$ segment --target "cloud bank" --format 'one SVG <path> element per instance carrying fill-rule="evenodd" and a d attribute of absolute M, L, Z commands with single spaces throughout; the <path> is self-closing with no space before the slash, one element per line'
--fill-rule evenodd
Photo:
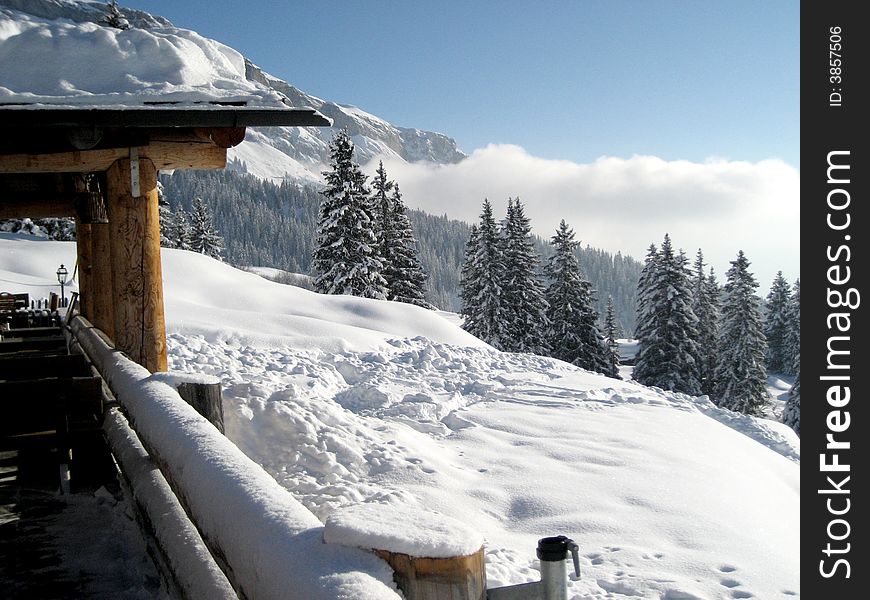
<path fill-rule="evenodd" d="M 687 161 L 668 161 L 652 156 L 634 156 L 628 159 L 604 157 L 587 164 L 538 158 L 515 145 L 488 145 L 457 164 L 406 163 L 394 158 L 383 158 L 389 177 L 398 181 L 408 206 L 476 223 L 484 197 L 490 199 L 498 216 L 504 214 L 508 197 L 521 197 L 535 232 L 549 239 L 562 217 L 575 229 L 581 242 L 613 252 L 620 251 L 642 260 L 650 243 L 659 243 L 667 231 L 678 248 L 684 248 L 692 258 L 700 246 L 722 281 L 726 270 L 740 248 L 748 255 L 764 295 L 778 269 L 791 280 L 799 276 L 799 172 L 778 158 L 753 163 L 716 158 L 699 164 Z M 375 161 L 363 167 L 367 173 L 374 173 Z"/>

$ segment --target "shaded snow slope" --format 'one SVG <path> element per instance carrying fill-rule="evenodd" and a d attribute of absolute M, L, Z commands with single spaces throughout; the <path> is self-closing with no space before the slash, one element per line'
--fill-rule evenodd
<path fill-rule="evenodd" d="M 572 600 L 790 598 L 799 595 L 799 441 L 790 429 L 772 421 L 737 415 L 713 406 L 706 398 L 691 398 L 593 374 L 548 358 L 499 352 L 475 340 L 435 313 L 385 302 L 318 296 L 290 286 L 281 286 L 189 252 L 164 252 L 171 368 L 215 375 L 223 381 L 226 428 L 231 439 L 322 520 L 353 504 L 382 504 L 385 510 L 433 509 L 479 530 L 485 539 L 490 587 L 538 579 L 534 550 L 538 537 L 565 533 L 580 544 L 582 579 L 568 582 Z M 32 242 L 50 276 L 57 261 L 48 251 L 68 252 L 63 242 Z M 4 262 L 16 241 L 0 237 L 0 277 L 28 277 Z"/>

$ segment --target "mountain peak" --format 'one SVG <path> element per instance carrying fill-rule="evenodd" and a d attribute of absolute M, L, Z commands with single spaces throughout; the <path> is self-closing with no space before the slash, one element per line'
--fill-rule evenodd
<path fill-rule="evenodd" d="M 279 99 L 282 94 L 291 106 L 314 108 L 334 121 L 333 128 L 309 128 L 289 127 L 249 128 L 246 141 L 229 151 L 230 168 L 268 179 L 289 179 L 309 183 L 320 183 L 322 170 L 329 161 L 329 141 L 338 129 L 347 129 L 356 146 L 355 160 L 363 164 L 378 156 L 396 158 L 409 162 L 424 161 L 442 164 L 456 163 L 467 157 L 458 148 L 454 140 L 443 134 L 396 126 L 353 105 L 341 104 L 308 94 L 287 82 L 266 73 L 241 54 L 219 42 L 201 36 L 195 32 L 175 27 L 168 19 L 139 10 L 120 7 L 122 14 L 133 30 L 115 35 L 134 36 L 146 31 L 162 39 L 186 41 L 195 38 L 195 49 L 188 43 L 169 44 L 174 54 L 167 63 L 180 66 L 164 76 L 170 79 L 184 71 L 198 70 L 190 66 L 211 66 L 213 71 L 226 75 L 242 88 L 258 88 L 261 92 Z M 94 0 L 0 0 L 0 18 L 24 23 L 35 17 L 39 22 L 26 25 L 33 30 L 40 22 L 87 36 L 93 23 L 102 23 L 108 12 L 107 3 Z M 97 88 L 107 88 L 105 95 L 115 97 L 119 83 L 129 79 L 135 64 L 124 64 L 130 58 L 120 55 L 120 46 L 105 45 L 99 51 L 118 51 L 117 60 L 101 55 L 109 73 L 102 71 L 85 73 L 89 86 L 83 85 L 80 97 L 90 101 L 95 97 L 91 92 Z M 0 86 L 31 96 L 35 94 L 33 73 L 11 70 L 16 85 L 10 85 L 4 78 Z M 145 93 L 161 86 L 163 79 L 144 80 Z M 208 85 L 211 77 L 198 77 L 197 85 L 214 92 Z M 196 56 L 186 55 L 187 49 L 198 52 Z M 49 56 L 53 49 L 47 46 L 43 49 Z"/>
<path fill-rule="evenodd" d="M 305 93 L 294 86 L 263 71 L 246 58 L 246 77 L 285 95 L 293 106 L 313 108 L 333 120 L 334 126 L 328 129 L 305 129 L 288 127 L 274 128 L 258 128 L 261 143 L 267 143 L 307 169 L 317 168 L 316 180 L 320 180 L 319 171 L 328 161 L 328 143 L 335 130 L 346 128 L 356 147 L 355 157 L 358 162 L 365 163 L 377 156 L 397 157 L 409 162 L 426 161 L 441 164 L 458 163 L 467 156 L 457 148 L 455 140 L 443 134 L 411 128 L 398 127 L 353 105 L 336 103 Z M 239 154 L 249 154 L 241 146 Z M 271 173 L 271 177 L 281 176 L 281 173 Z M 244 157 L 238 156 L 247 163 Z"/>

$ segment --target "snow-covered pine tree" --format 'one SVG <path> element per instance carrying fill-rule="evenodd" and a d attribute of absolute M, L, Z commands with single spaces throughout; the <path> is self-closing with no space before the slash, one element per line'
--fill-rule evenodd
<path fill-rule="evenodd" d="M 159 216 L 160 242 L 161 247 L 171 248 L 175 248 L 175 216 L 165 195 L 165 190 L 163 184 L 158 180 L 157 184 Z"/>
<path fill-rule="evenodd" d="M 485 199 L 483 205 L 479 225 L 473 229 L 466 250 L 465 262 L 462 268 L 460 284 L 462 305 L 460 313 L 464 318 L 463 327 L 468 332 L 498 349 L 503 349 L 507 338 L 503 311 L 502 288 L 504 277 L 504 265 L 502 244 L 499 229 L 493 215 L 491 204 Z"/>
<path fill-rule="evenodd" d="M 727 281 L 724 287 L 725 296 L 722 305 L 719 344 L 719 359 L 715 377 L 716 383 L 713 399 L 716 404 L 734 411 L 752 415 L 760 415 L 768 402 L 764 361 L 766 346 L 759 306 L 760 299 L 754 294 L 758 285 L 748 268 L 750 264 L 741 249 L 726 275 Z"/>
<path fill-rule="evenodd" d="M 316 245 L 312 258 L 312 269 L 315 274 L 315 289 L 321 293 L 344 294 L 380 299 L 387 299 L 387 283 L 382 274 L 384 267 L 374 227 L 373 216 L 365 176 L 353 159 L 354 146 L 347 131 L 342 128 L 330 143 L 331 170 L 324 172 L 326 187 L 321 193 L 323 198 L 320 206 Z"/>
<path fill-rule="evenodd" d="M 648 249 L 643 268 L 639 276 L 637 286 L 637 302 L 635 331 L 634 336 L 639 341 L 635 364 L 641 360 L 647 345 L 642 342 L 652 335 L 653 328 L 655 323 L 653 317 L 655 283 L 657 276 L 659 253 L 655 244 L 651 244 Z M 637 371 L 637 365 L 633 370 L 633 375 L 636 379 Z"/>
<path fill-rule="evenodd" d="M 507 351 L 547 355 L 549 351 L 546 334 L 547 328 L 547 302 L 544 297 L 544 287 L 538 275 L 539 257 L 532 241 L 530 221 L 525 215 L 524 207 L 519 199 L 509 199 L 506 218 L 502 229 L 505 271 L 502 299 L 506 331 L 503 349 Z"/>
<path fill-rule="evenodd" d="M 769 372 L 778 373 L 783 373 L 791 370 L 788 353 L 789 315 L 791 300 L 791 288 L 780 270 L 776 275 L 767 298 L 766 315 L 764 322 L 764 332 L 767 342 L 766 364 Z"/>
<path fill-rule="evenodd" d="M 800 351 L 800 279 L 797 279 L 794 285 L 789 304 L 785 354 L 786 366 L 784 372 L 789 375 L 796 375 L 795 365 L 799 365 Z"/>
<path fill-rule="evenodd" d="M 477 224 L 472 224 L 468 239 L 466 243 L 463 261 L 460 272 L 460 283 L 459 296 L 461 304 L 459 314 L 463 316 L 463 328 L 472 333 L 479 327 L 477 323 L 477 307 L 476 303 L 479 293 L 480 280 L 476 265 L 476 255 L 478 251 L 479 239 L 479 229 Z"/>
<path fill-rule="evenodd" d="M 553 357 L 576 365 L 588 370 L 614 377 L 618 375 L 607 347 L 598 329 L 598 315 L 594 308 L 594 291 L 591 285 L 583 276 L 574 251 L 579 244 L 575 239 L 575 232 L 562 220 L 550 242 L 554 251 L 544 269 L 551 282 L 546 291 L 548 305 L 546 314 L 549 324 L 548 339 Z"/>
<path fill-rule="evenodd" d="M 386 262 L 384 274 L 388 284 L 389 294 L 388 299 L 420 306 L 431 309 L 436 308 L 425 299 L 425 289 L 426 277 L 419 260 L 417 243 L 398 184 L 395 183 L 391 194 L 389 219 L 386 231 L 386 239 L 390 247 L 389 256 Z"/>
<path fill-rule="evenodd" d="M 213 226 L 213 219 L 211 211 L 207 204 L 200 197 L 195 197 L 192 204 L 192 212 L 190 216 L 190 248 L 194 251 L 222 261 L 221 252 L 223 248 L 223 240 Z"/>
<path fill-rule="evenodd" d="M 608 296 L 606 308 L 606 313 L 603 332 L 608 350 L 610 355 L 610 360 L 617 374 L 620 363 L 619 344 L 617 340 L 620 336 L 620 329 L 616 318 L 615 309 L 612 296 Z"/>
<path fill-rule="evenodd" d="M 192 234 L 190 222 L 191 220 L 190 214 L 186 211 L 180 203 L 175 208 L 172 221 L 173 227 L 170 233 L 172 234 L 171 239 L 173 248 L 184 250 L 192 250 Z"/>
<path fill-rule="evenodd" d="M 698 369 L 701 382 L 701 392 L 708 395 L 712 394 L 715 387 L 715 375 L 718 341 L 719 315 L 719 288 L 711 266 L 709 276 L 704 273 L 705 267 L 702 250 L 698 249 L 694 266 L 693 293 L 693 310 L 698 319 Z"/>
<path fill-rule="evenodd" d="M 393 211 L 392 207 L 391 194 L 396 182 L 389 181 L 382 161 L 380 161 L 371 185 L 371 196 L 370 200 L 373 214 L 373 227 L 378 243 L 379 250 L 384 262 L 385 269 L 383 274 L 389 286 L 390 281 L 386 271 L 391 262 L 391 252 L 393 247 L 390 238 Z"/>
<path fill-rule="evenodd" d="M 782 414 L 782 422 L 791 427 L 800 437 L 800 355 L 798 352 L 793 369 L 796 374 L 796 379 L 794 384 L 791 389 Z"/>
<path fill-rule="evenodd" d="M 794 285 L 789 307 L 787 345 L 787 360 L 790 360 L 791 367 L 786 371 L 796 377 L 782 414 L 783 423 L 791 427 L 800 436 L 800 279 L 797 279 Z"/>
<path fill-rule="evenodd" d="M 387 299 L 413 304 L 429 308 L 434 308 L 425 298 L 425 287 L 426 276 L 420 264 L 416 240 L 398 184 L 387 179 L 386 171 L 381 160 L 372 183 L 371 204 L 373 208 L 374 228 L 383 262 L 382 274 L 387 284 Z"/>
<path fill-rule="evenodd" d="M 702 394 L 698 365 L 698 320 L 692 308 L 692 295 L 685 255 L 674 253 L 670 238 L 666 233 L 660 252 L 648 258 L 648 264 L 651 268 L 639 285 L 639 314 L 637 334 L 639 342 L 639 351 L 633 374 L 634 379 L 643 384 L 694 395 Z M 646 289 L 640 289 L 641 283 Z"/>

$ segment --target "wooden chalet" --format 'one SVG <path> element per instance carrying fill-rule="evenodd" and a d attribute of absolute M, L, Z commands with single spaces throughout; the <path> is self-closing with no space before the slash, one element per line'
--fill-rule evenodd
<path fill-rule="evenodd" d="M 180 104 L 152 100 L 139 106 L 104 106 L 0 105 L 0 127 L 5 133 L 0 139 L 0 219 L 21 218 L 74 217 L 76 222 L 80 304 L 80 313 L 115 342 L 115 346 L 152 372 L 167 370 L 163 296 L 161 272 L 157 174 L 160 170 L 225 168 L 227 149 L 242 143 L 248 126 L 330 126 L 330 121 L 312 109 L 248 106 L 243 102 L 204 101 L 200 103 Z"/>

